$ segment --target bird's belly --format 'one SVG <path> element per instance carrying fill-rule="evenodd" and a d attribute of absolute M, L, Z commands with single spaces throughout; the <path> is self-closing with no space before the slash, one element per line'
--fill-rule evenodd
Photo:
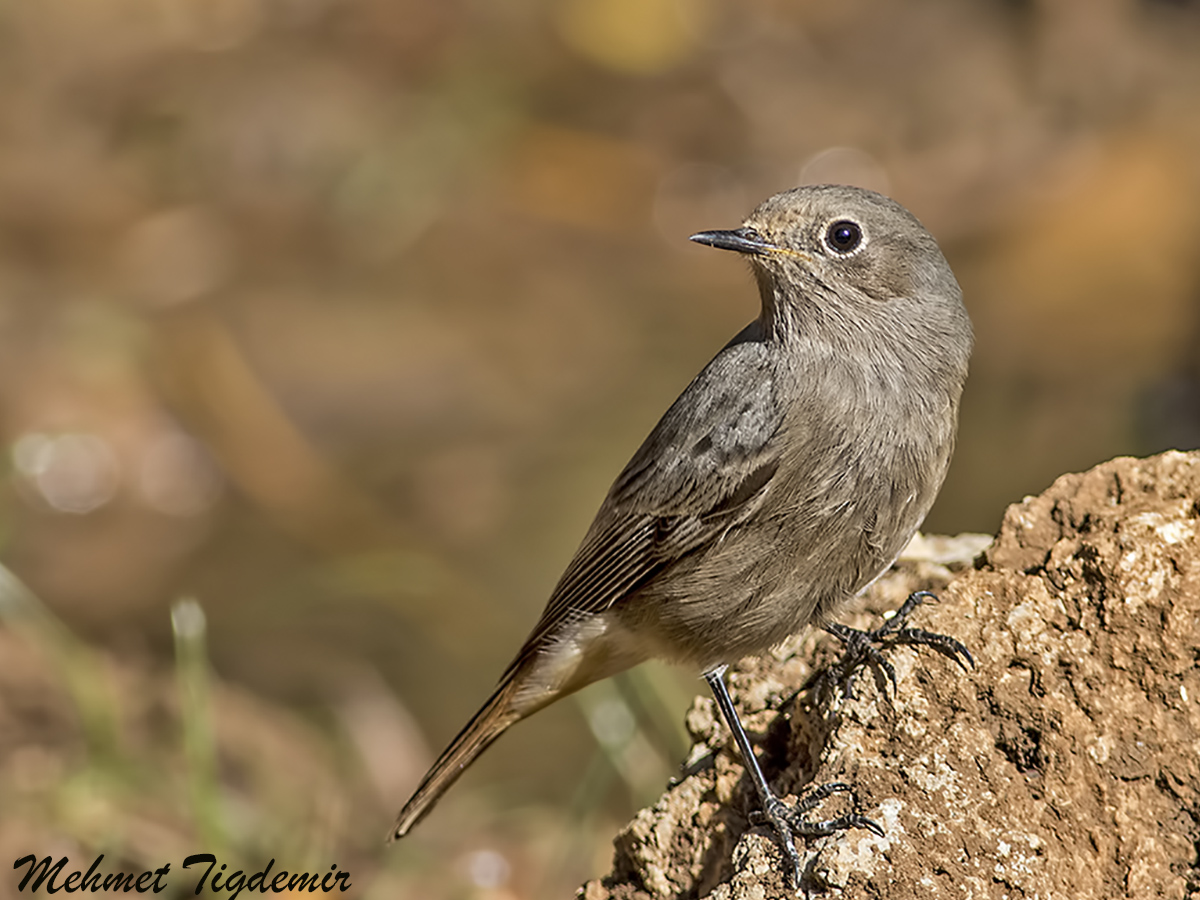
<path fill-rule="evenodd" d="M 869 584 L 891 563 L 919 525 L 919 515 L 886 530 L 890 538 L 881 544 L 867 522 L 876 517 L 860 508 L 817 522 L 798 522 L 785 516 L 760 518 L 750 527 L 730 531 L 722 540 L 682 560 L 637 593 L 623 600 L 612 611 L 625 627 L 647 637 L 655 644 L 655 655 L 707 669 L 770 648 L 809 625 L 829 620 L 839 605 Z"/>

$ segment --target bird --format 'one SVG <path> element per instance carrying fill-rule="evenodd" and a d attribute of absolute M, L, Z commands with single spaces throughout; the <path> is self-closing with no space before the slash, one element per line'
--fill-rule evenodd
<path fill-rule="evenodd" d="M 741 254 L 748 262 L 761 300 L 759 315 L 725 345 L 675 400 L 615 480 L 532 630 L 484 704 L 437 759 L 397 817 L 390 839 L 403 838 L 480 753 L 516 722 L 587 685 L 657 657 L 701 672 L 734 734 L 768 819 L 799 883 L 800 866 L 792 835 L 830 832 L 799 817 L 812 803 L 789 809 L 770 791 L 730 700 L 723 679 L 727 665 L 774 646 L 808 626 L 826 626 L 845 640 L 852 630 L 832 622 L 837 610 L 889 567 L 925 518 L 945 477 L 955 443 L 959 405 L 974 337 L 959 285 L 934 238 L 906 208 L 882 194 L 846 185 L 805 185 L 770 196 L 736 228 L 695 233 L 691 241 Z M 878 827 L 857 813 L 832 821 L 833 827 Z M 940 650 L 970 655 L 953 639 L 930 635 Z M 848 787 L 834 783 L 818 789 L 819 798 Z"/>

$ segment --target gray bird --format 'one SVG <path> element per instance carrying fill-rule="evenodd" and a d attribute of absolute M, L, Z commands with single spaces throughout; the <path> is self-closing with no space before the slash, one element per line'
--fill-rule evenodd
<path fill-rule="evenodd" d="M 848 186 L 798 187 L 766 199 L 736 230 L 701 232 L 690 240 L 741 253 L 748 259 L 761 295 L 761 314 L 722 349 L 674 402 L 615 481 L 536 625 L 488 700 L 441 755 L 398 816 L 392 838 L 402 838 L 476 757 L 512 724 L 580 688 L 654 657 L 688 665 L 703 673 L 733 731 L 769 822 L 776 830 L 798 885 L 801 871 L 792 836 L 874 824 L 858 815 L 810 825 L 798 815 L 845 784 L 825 785 L 795 810 L 786 808 L 770 791 L 729 700 L 722 676 L 727 664 L 770 647 L 811 624 L 826 625 L 842 603 L 865 588 L 892 563 L 929 511 L 949 466 L 973 336 L 958 284 L 933 237 L 908 210 L 880 194 Z M 857 653 L 887 631 L 970 659 L 958 642 L 898 627 L 898 619 L 858 642 Z M 830 627 L 845 640 L 852 633 L 844 626 Z"/>

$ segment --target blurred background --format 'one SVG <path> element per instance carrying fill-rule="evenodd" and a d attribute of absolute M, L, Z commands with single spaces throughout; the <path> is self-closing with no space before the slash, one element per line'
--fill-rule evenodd
<path fill-rule="evenodd" d="M 698 229 L 734 227 L 764 197 L 802 182 L 850 182 L 893 194 L 937 235 L 960 280 L 978 333 L 955 463 L 926 531 L 995 531 L 1006 504 L 1108 457 L 1200 445 L 1200 3 L 1183 0 L 842 0 L 17 0 L 0 5 L 0 436 L 6 447 L 0 520 L 0 589 L 0 849 L 154 868 L 204 850 L 240 866 L 350 870 L 357 897 L 561 897 L 608 867 L 612 836 L 635 807 L 654 798 L 683 758 L 681 718 L 698 681 L 658 666 L 591 688 L 507 734 L 406 842 L 381 845 L 392 818 L 432 757 L 476 709 L 526 634 L 615 474 L 690 377 L 758 310 L 744 262 L 686 241 Z"/>

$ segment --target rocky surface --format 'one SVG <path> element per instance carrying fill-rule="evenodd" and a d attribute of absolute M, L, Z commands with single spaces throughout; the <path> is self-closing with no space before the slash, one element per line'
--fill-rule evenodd
<path fill-rule="evenodd" d="M 1171 452 L 1146 460 L 1123 458 L 1057 480 L 1045 493 L 1011 506 L 992 545 L 971 561 L 978 544 L 927 540 L 875 585 L 845 622 L 862 627 L 876 621 L 871 612 L 896 607 L 912 589 L 933 588 L 941 601 L 918 609 L 913 624 L 962 639 L 976 656 L 977 668 L 966 674 L 938 653 L 901 646 L 888 651 L 900 686 L 895 696 L 867 672 L 860 674 L 854 698 L 844 699 L 816 674 L 839 650 L 828 635 L 807 635 L 768 657 L 744 660 L 731 674 L 732 692 L 775 789 L 794 798 L 820 783 L 843 780 L 857 787 L 862 810 L 884 828 L 884 837 L 856 829 L 804 845 L 806 889 L 813 895 L 845 898 L 1076 899 L 1200 897 L 1200 453 Z M 695 744 L 686 770 L 653 807 L 642 811 L 616 838 L 613 872 L 579 890 L 583 900 L 788 898 L 781 855 L 767 830 L 747 823 L 754 794 L 710 699 L 698 697 L 686 720 Z M 843 795 L 826 800 L 816 814 L 836 815 L 851 801 Z"/>

